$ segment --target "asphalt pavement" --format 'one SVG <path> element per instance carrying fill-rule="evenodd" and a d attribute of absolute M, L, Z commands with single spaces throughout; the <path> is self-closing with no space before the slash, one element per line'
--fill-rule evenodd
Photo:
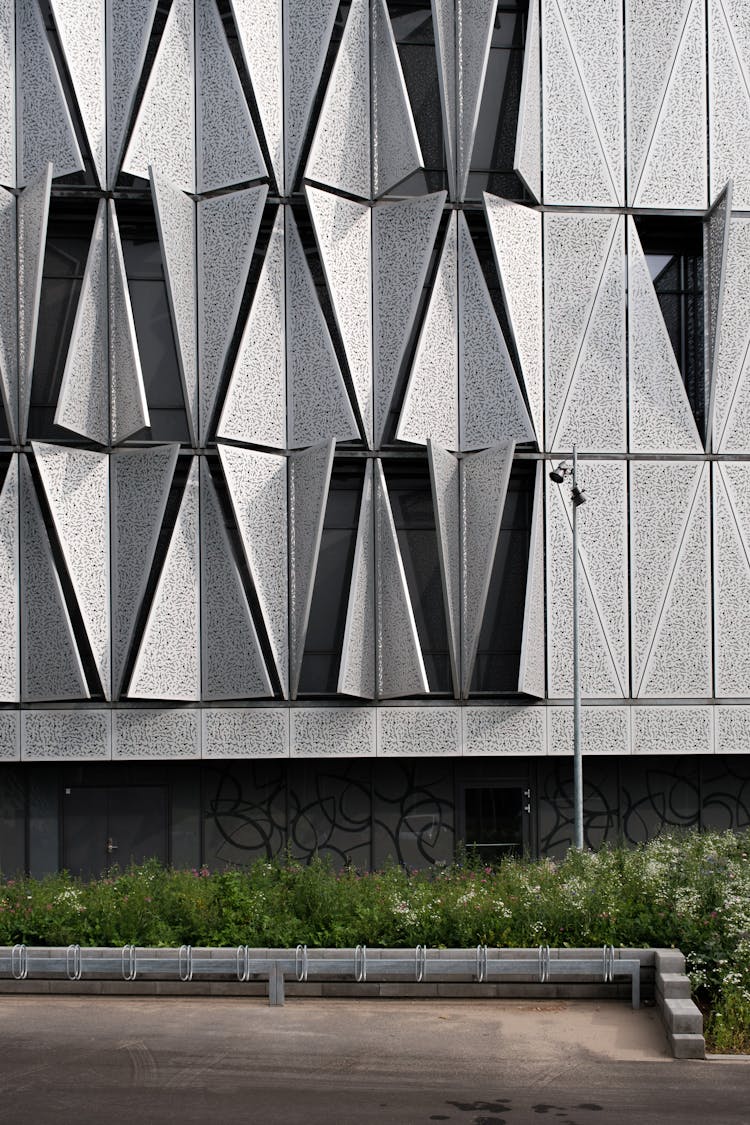
<path fill-rule="evenodd" d="M 649 1125 L 707 1123 L 711 1125 L 750 1125 L 750 1060 L 673 1061 L 655 1008 L 634 1011 L 619 1001 L 458 1001 L 288 999 L 284 1008 L 270 1008 L 263 999 L 173 999 L 1 996 L 0 1001 L 0 1121 L 5 1125 L 120 1125 L 160 1123 L 252 1123 L 298 1125 L 449 1122 L 453 1125 Z"/>

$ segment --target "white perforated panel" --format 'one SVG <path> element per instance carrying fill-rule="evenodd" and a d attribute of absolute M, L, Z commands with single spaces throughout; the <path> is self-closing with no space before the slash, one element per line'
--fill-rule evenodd
<path fill-rule="evenodd" d="M 32 446 L 70 578 L 73 585 L 106 700 L 111 698 L 110 616 L 109 460 L 106 454 L 36 443 Z"/>
<path fill-rule="evenodd" d="M 149 613 L 128 689 L 130 698 L 194 700 L 200 699 L 200 658 L 199 635 L 200 618 L 199 591 L 200 580 L 198 468 L 197 461 L 193 459 L 180 508 Z"/>
<path fill-rule="evenodd" d="M 76 0 L 50 0 L 50 6 L 80 112 L 100 186 L 104 187 L 106 182 L 105 101 L 105 0 L 91 0 L 83 6 Z"/>
<path fill-rule="evenodd" d="M 376 713 L 374 709 L 365 707 L 355 708 L 351 707 L 317 708 L 308 707 L 291 710 L 291 757 L 374 757 L 376 752 Z"/>
<path fill-rule="evenodd" d="M 0 702 L 15 702 L 19 699 L 20 677 L 19 654 L 19 506 L 18 455 L 13 455 L 0 490 Z"/>
<path fill-rule="evenodd" d="M 211 420 L 228 348 L 231 342 L 239 314 L 268 189 L 263 186 L 202 201 L 197 204 L 198 269 L 198 319 L 200 426 L 202 444 L 208 439 Z"/>
<path fill-rule="evenodd" d="M 461 710 L 454 707 L 380 707 L 377 711 L 377 754 L 381 757 L 400 757 L 460 755 L 461 747 Z"/>
<path fill-rule="evenodd" d="M 463 722 L 463 756 L 483 756 L 510 755 L 514 756 L 543 755 L 547 753 L 547 732 L 546 709 L 539 707 L 509 707 L 488 706 L 484 707 L 467 707 L 462 710 Z"/>
<path fill-rule="evenodd" d="M 166 760 L 199 758 L 201 754 L 200 729 L 200 714 L 197 710 L 137 709 L 118 709 L 113 712 L 113 737 L 112 758 L 123 760 Z"/>
<path fill-rule="evenodd" d="M 279 206 L 250 312 L 244 330 L 217 429 L 217 437 L 282 448 L 287 446 L 287 400 L 286 389 L 284 209 Z M 257 378 L 257 371 L 264 371 L 263 379 Z"/>
<path fill-rule="evenodd" d="M 21 714 L 21 758 L 25 761 L 66 761 L 109 760 L 112 755 L 112 713 L 108 711 L 84 710 L 29 710 Z"/>
<path fill-rule="evenodd" d="M 290 711 L 285 708 L 258 707 L 252 709 L 236 708 L 206 709 L 202 710 L 202 755 L 204 759 L 276 758 L 289 756 L 289 739 Z"/>
<path fill-rule="evenodd" d="M 274 657 L 283 695 L 287 696 L 289 681 L 287 499 L 287 473 L 285 457 L 222 445 L 219 451 L 236 522 Z"/>
<path fill-rule="evenodd" d="M 108 444 L 110 407 L 107 368 L 109 352 L 107 288 L 108 261 L 107 257 L 106 205 L 103 199 L 99 204 L 55 413 L 54 423 L 102 445 Z"/>
<path fill-rule="evenodd" d="M 368 461 L 365 473 L 352 572 L 340 668 L 337 689 L 339 693 L 370 699 L 376 696 L 375 635 L 375 571 L 372 472 L 372 462 Z"/>

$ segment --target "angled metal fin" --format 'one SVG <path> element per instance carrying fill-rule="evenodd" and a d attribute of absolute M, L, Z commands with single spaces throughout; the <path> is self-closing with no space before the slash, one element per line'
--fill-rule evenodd
<path fill-rule="evenodd" d="M 453 211 L 450 218 L 439 266 L 420 336 L 404 399 L 396 435 L 398 439 L 423 444 L 430 437 L 447 448 L 457 449 L 459 445 L 458 380 L 457 218 Z"/>
<path fill-rule="evenodd" d="M 359 518 L 337 690 L 339 694 L 344 694 L 367 699 L 374 699 L 376 694 L 376 631 L 375 608 L 375 556 L 373 510 L 373 479 L 372 460 L 367 460 Z"/>
<path fill-rule="evenodd" d="M 536 472 L 524 611 L 524 617 L 518 687 L 519 692 L 542 698 L 545 694 L 545 630 L 544 569 L 544 462 L 537 462 Z"/>
<path fill-rule="evenodd" d="M 461 553 L 460 542 L 461 530 L 459 462 L 455 456 L 428 439 L 427 445 L 433 503 L 436 525 L 444 604 L 448 629 L 449 648 L 455 697 L 459 699 L 461 686 L 460 670 L 461 650 L 460 636 L 461 628 Z"/>
<path fill-rule="evenodd" d="M 337 195 L 307 186 L 305 191 L 337 323 L 343 340 L 358 405 L 368 443 L 371 448 L 373 431 L 372 376 L 371 227 L 370 208 L 366 205 L 347 200 Z"/>
<path fill-rule="evenodd" d="M 336 16 L 339 6 L 338 0 L 308 0 L 303 6 L 292 0 L 284 0 L 284 128 L 286 193 L 291 194 L 314 100 L 317 93 Z"/>
<path fill-rule="evenodd" d="M 504 336 L 500 327 L 464 215 L 458 215 L 458 264 L 460 449 L 467 450 L 483 448 L 511 438 L 519 443 L 535 441 L 535 433 L 515 373 Z"/>
<path fill-rule="evenodd" d="M 17 216 L 18 226 L 19 296 L 19 340 L 18 363 L 19 385 L 19 434 L 21 441 L 25 443 L 31 394 L 31 385 L 33 372 L 49 209 L 52 172 L 50 163 L 40 179 L 29 185 L 19 197 Z"/>
<path fill-rule="evenodd" d="M 0 91 L 0 183 L 14 188 L 17 183 L 16 142 L 16 102 L 17 98 L 16 81 L 16 16 L 14 3 L 4 3 L 0 9 L 0 69 L 5 78 Z"/>
<path fill-rule="evenodd" d="M 124 5 L 121 0 L 106 0 L 106 15 L 107 157 L 107 186 L 112 189 L 117 181 L 127 127 L 133 111 L 136 92 L 145 61 L 149 41 L 159 0 L 130 0 Z"/>
<path fill-rule="evenodd" d="M 340 441 L 357 439 L 360 435 L 326 322 L 321 309 L 293 216 L 286 215 L 286 308 L 288 439 L 290 448 L 305 447 L 334 436 Z"/>
<path fill-rule="evenodd" d="M 257 179 L 266 176 L 266 169 L 240 80 L 226 38 L 215 0 L 196 0 L 196 189 L 199 194 L 231 184 Z"/>
<path fill-rule="evenodd" d="M 469 694 L 492 572 L 504 506 L 512 467 L 515 442 L 511 440 L 504 445 L 465 457 L 460 466 L 461 500 L 461 587 L 462 629 L 461 633 L 462 653 L 461 665 L 462 697 L 467 698 Z"/>
<path fill-rule="evenodd" d="M 128 697 L 135 698 L 195 700 L 200 699 L 200 598 L 199 499 L 197 458 L 193 458 L 182 501 L 143 634 L 128 688 Z"/>
<path fill-rule="evenodd" d="M 376 458 L 374 471 L 376 576 L 377 666 L 377 691 L 379 699 L 429 693 L 429 687 L 385 479 L 381 460 Z"/>
<path fill-rule="evenodd" d="M 288 461 L 289 491 L 290 593 L 290 630 L 291 664 L 290 698 L 296 698 L 302 664 L 310 610 L 319 554 L 336 441 L 332 438 L 327 442 L 290 455 Z"/>
<path fill-rule="evenodd" d="M 37 0 L 16 0 L 16 17 L 17 115 L 17 185 L 31 184 L 44 175 L 48 164 L 54 164 L 56 176 L 63 176 L 82 170 L 84 164 Z"/>
<path fill-rule="evenodd" d="M 443 123 L 443 136 L 446 158 L 450 198 L 457 199 L 456 188 L 457 75 L 456 10 L 455 0 L 431 0 L 432 16 L 440 91 Z"/>
<path fill-rule="evenodd" d="M 541 215 L 536 211 L 484 193 L 484 202 L 495 260 L 502 288 L 509 320 L 520 362 L 531 415 L 540 449 L 543 441 L 543 337 Z"/>
<path fill-rule="evenodd" d="M 706 449 L 710 452 L 714 447 L 714 403 L 719 351 L 719 337 L 723 296 L 730 235 L 730 223 L 732 203 L 732 182 L 730 179 L 712 204 L 705 218 L 703 235 L 705 284 L 704 289 L 705 345 L 707 420 Z"/>
<path fill-rule="evenodd" d="M 371 194 L 371 137 L 369 7 L 368 0 L 352 0 L 346 24 L 320 113 L 305 172 L 306 178 L 366 200 Z"/>
<path fill-rule="evenodd" d="M 457 199 L 462 200 L 465 196 L 484 86 L 497 9 L 497 0 L 457 0 L 456 7 L 457 58 L 456 105 L 457 122 L 456 145 L 457 177 Z"/>
<path fill-rule="evenodd" d="M 285 254 L 284 207 L 278 207 L 257 287 L 238 351 L 217 429 L 217 437 L 280 448 L 287 448 L 286 341 L 285 332 Z M 259 370 L 264 371 L 263 379 L 256 378 Z"/>
<path fill-rule="evenodd" d="M 541 150 L 542 120 L 540 56 L 541 45 L 540 41 L 539 0 L 529 0 L 529 9 L 514 159 L 514 169 L 536 201 L 540 202 L 542 198 L 541 173 L 542 169 Z"/>
<path fill-rule="evenodd" d="M 286 457 L 229 446 L 219 445 L 219 453 L 248 568 L 252 577 L 275 662 L 284 697 L 289 697 L 289 640 L 287 494 Z"/>
<path fill-rule="evenodd" d="M 189 429 L 193 443 L 197 444 L 199 433 L 198 422 L 197 331 L 196 222 L 196 204 L 178 187 L 150 168 L 151 187 L 165 272 L 170 309 L 174 325 L 178 356 Z"/>
<path fill-rule="evenodd" d="M 150 420 L 122 248 L 114 201 L 110 199 L 108 207 L 109 328 L 109 394 L 111 443 L 117 444 L 143 428 L 150 426 Z"/>
<path fill-rule="evenodd" d="M 268 190 L 266 185 L 197 202 L 198 271 L 198 323 L 199 345 L 200 423 L 201 443 L 205 444 L 226 357 L 239 314 Z"/>
<path fill-rule="evenodd" d="M 240 45 L 252 85 L 276 184 L 280 193 L 284 192 L 284 153 L 283 149 L 284 115 L 283 77 L 284 72 L 283 23 L 283 0 L 230 0 Z"/>
<path fill-rule="evenodd" d="M 151 448 L 120 450 L 110 456 L 110 470 L 112 611 L 112 672 L 113 696 L 118 697 L 122 687 L 122 678 L 136 622 L 147 587 L 176 465 L 179 446 L 175 444 Z"/>
<path fill-rule="evenodd" d="M 102 445 L 108 445 L 110 407 L 107 375 L 109 351 L 107 293 L 107 253 L 106 202 L 100 199 L 95 222 L 54 418 L 54 423 Z"/>
<path fill-rule="evenodd" d="M 123 172 L 146 179 L 150 178 L 150 166 L 157 168 L 162 176 L 184 191 L 196 193 L 195 124 L 195 81 L 194 0 L 174 0 L 169 12 L 157 53 L 138 112 L 122 167 Z"/>
<path fill-rule="evenodd" d="M 49 0 L 51 9 L 77 101 L 100 187 L 106 186 L 105 89 L 105 0 L 91 0 L 83 6 L 75 0 Z"/>
<path fill-rule="evenodd" d="M 20 560 L 21 589 L 21 698 L 29 702 L 89 698 L 89 691 L 62 590 L 26 457 L 19 461 L 21 473 L 20 482 L 21 545 Z"/>
<path fill-rule="evenodd" d="M 371 11 L 372 77 L 372 124 L 373 196 L 378 197 L 422 167 L 423 161 L 386 0 L 374 0 Z"/>
<path fill-rule="evenodd" d="M 104 453 L 32 442 L 34 453 L 55 527 L 106 699 L 111 699 L 110 619 L 109 457 Z"/>
<path fill-rule="evenodd" d="M 0 702 L 15 702 L 19 700 L 20 678 L 19 628 L 20 624 L 19 587 L 19 479 L 18 454 L 13 454 L 0 490 Z"/>
<path fill-rule="evenodd" d="M 375 383 L 374 390 L 374 433 L 376 445 L 381 443 L 401 365 L 420 301 L 446 197 L 445 191 L 430 195 L 377 206 L 372 209 L 373 245 L 373 317 Z"/>
<path fill-rule="evenodd" d="M 628 275 L 630 410 L 630 434 L 631 450 L 638 452 L 702 452 L 703 448 L 671 342 L 632 216 L 628 221 Z"/>
<path fill-rule="evenodd" d="M 205 458 L 201 458 L 201 608 L 202 694 L 204 699 L 258 698 L 272 696 L 273 690 L 264 662 L 252 616 L 236 562 L 232 554 L 223 516 Z"/>
<path fill-rule="evenodd" d="M 18 369 L 18 271 L 15 267 L 0 270 L 0 397 L 5 413 L 10 439 L 13 444 L 17 443 L 19 395 Z M 0 188 L 0 260 L 12 263 L 18 249 L 16 201 L 14 196 Z"/>

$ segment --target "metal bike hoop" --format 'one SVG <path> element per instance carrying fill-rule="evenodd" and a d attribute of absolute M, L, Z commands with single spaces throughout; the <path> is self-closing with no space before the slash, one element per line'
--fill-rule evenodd
<path fill-rule="evenodd" d="M 603 948 L 603 979 L 605 983 L 613 982 L 614 978 L 615 949 L 613 945 L 605 945 Z"/>
<path fill-rule="evenodd" d="M 550 974 L 550 948 L 548 944 L 544 946 L 540 945 L 538 950 L 539 980 L 540 983 L 548 983 Z"/>
<path fill-rule="evenodd" d="M 17 944 L 13 946 L 11 953 L 11 970 L 13 978 L 17 980 L 25 980 L 28 975 L 28 958 L 26 945 L 21 944 Z"/>
<path fill-rule="evenodd" d="M 184 945 L 180 947 L 178 957 L 178 971 L 180 980 L 184 982 L 192 981 L 193 975 L 193 966 L 192 947 L 189 945 Z"/>
<path fill-rule="evenodd" d="M 136 949 L 134 945 L 131 944 L 123 946 L 121 953 L 122 976 L 125 981 L 135 981 L 137 973 L 137 960 Z"/>
<path fill-rule="evenodd" d="M 415 978 L 418 983 L 424 981 L 426 975 L 427 959 L 427 946 L 417 945 L 415 952 Z"/>
<path fill-rule="evenodd" d="M 308 978 L 308 971 L 309 965 L 307 947 L 306 945 L 297 945 L 295 952 L 295 967 L 297 980 L 300 982 L 306 982 Z"/>
<path fill-rule="evenodd" d="M 240 945 L 236 951 L 236 973 L 238 982 L 246 982 L 250 980 L 249 955 L 249 947 Z"/>
<path fill-rule="evenodd" d="M 366 945 L 357 945 L 354 954 L 354 964 L 355 980 L 359 983 L 366 982 L 367 978 L 367 949 Z"/>
<path fill-rule="evenodd" d="M 485 982 L 487 978 L 488 948 L 486 944 L 484 945 L 478 945 L 476 951 L 476 978 L 479 983 Z"/>
<path fill-rule="evenodd" d="M 81 947 L 77 944 L 71 944 L 66 951 L 66 973 L 69 980 L 73 981 L 77 981 L 81 979 L 82 971 L 82 964 Z"/>

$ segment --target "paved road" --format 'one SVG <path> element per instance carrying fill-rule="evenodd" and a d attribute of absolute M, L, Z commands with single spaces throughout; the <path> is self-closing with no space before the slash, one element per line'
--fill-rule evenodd
<path fill-rule="evenodd" d="M 623 1003 L 610 1002 L 289 1000 L 284 1008 L 271 1009 L 261 1000 L 88 998 L 0 996 L 0 1121 L 5 1125 L 131 1125 L 247 1122 L 292 1125 L 329 1125 L 448 1122 L 452 1125 L 649 1125 L 707 1123 L 714 1125 L 750 1125 L 750 1061 L 677 1062 L 670 1058 L 654 1008 L 633 1012 Z"/>

